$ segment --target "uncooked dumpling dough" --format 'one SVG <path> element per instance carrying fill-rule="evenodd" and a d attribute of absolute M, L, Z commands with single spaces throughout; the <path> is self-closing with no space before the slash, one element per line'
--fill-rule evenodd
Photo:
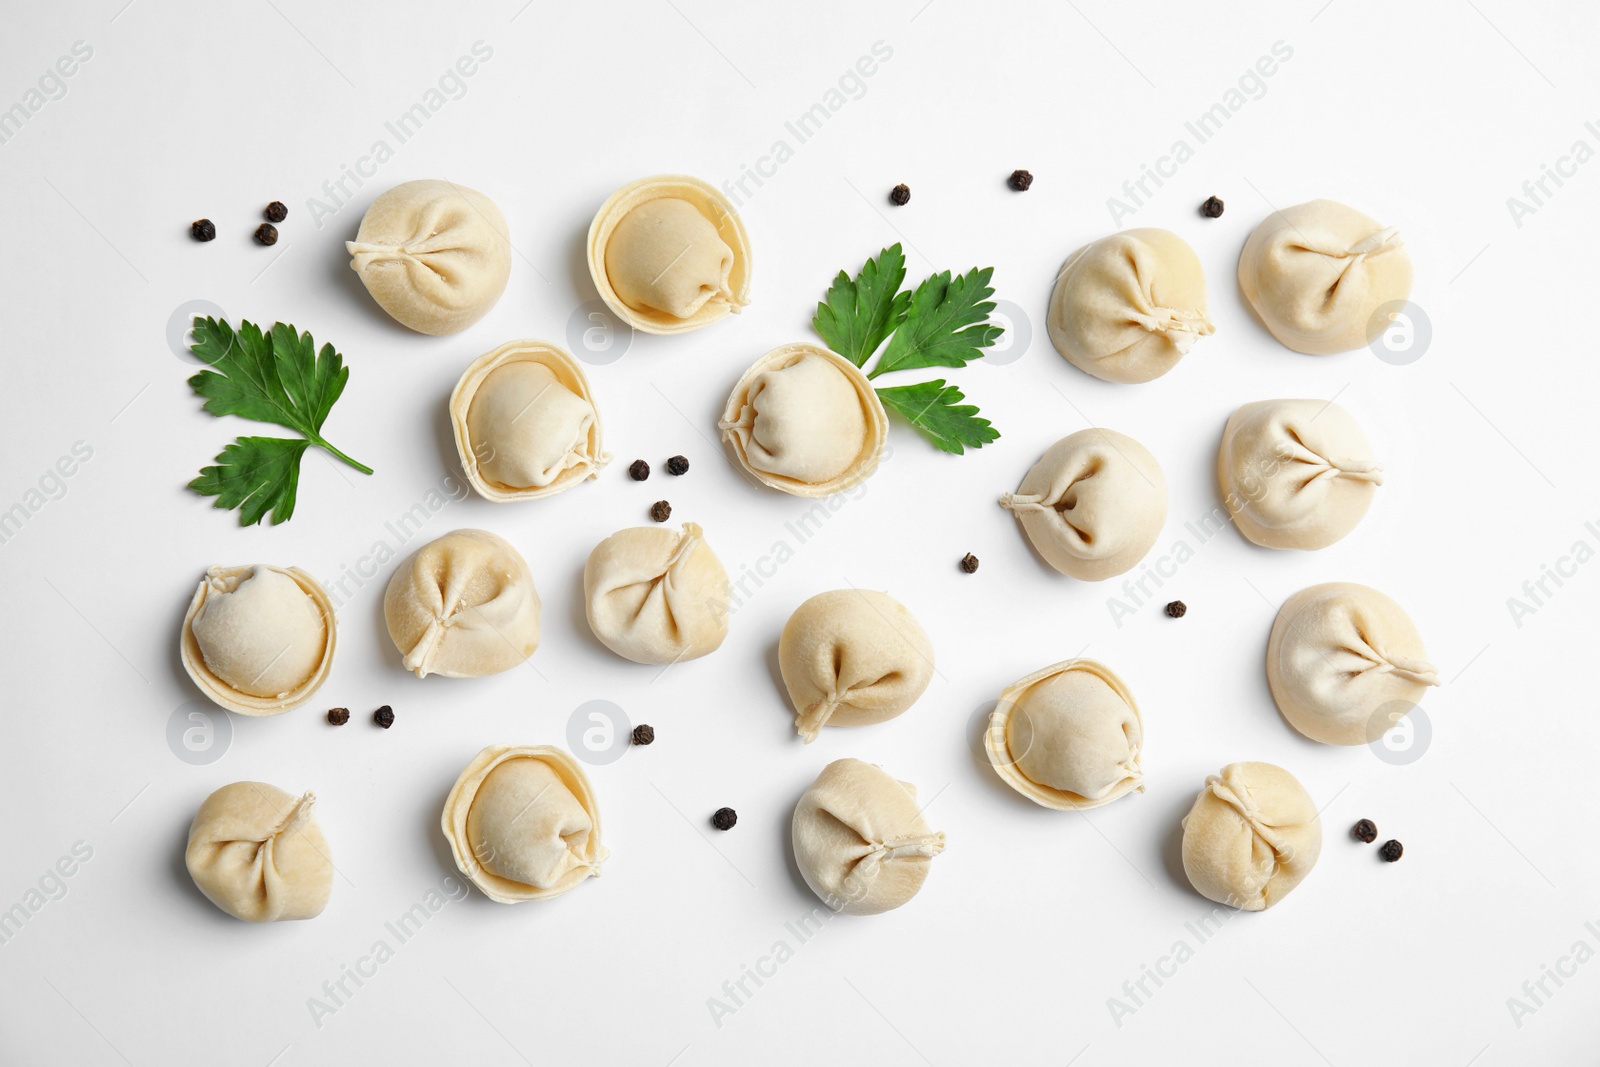
<path fill-rule="evenodd" d="M 1358 745 L 1377 740 L 1420 702 L 1429 687 L 1439 684 L 1437 672 L 1428 660 L 1420 635 L 1403 608 L 1380 591 L 1354 583 L 1325 583 L 1302 590 L 1286 600 L 1274 620 L 1267 653 L 1267 678 L 1274 698 L 1286 721 L 1305 736 L 1327 744 Z"/>
<path fill-rule="evenodd" d="M 596 637 L 616 654 L 638 663 L 666 664 L 705 656 L 719 647 L 727 635 L 731 588 L 726 571 L 694 523 L 684 523 L 681 532 L 658 526 L 625 529 L 605 539 L 591 552 L 583 574 L 587 618 Z"/>
<path fill-rule="evenodd" d="M 576 361 L 562 349 L 546 342 L 527 340 L 508 343 L 474 361 L 456 385 L 449 404 L 458 454 L 471 485 L 488 500 L 503 502 L 548 496 L 595 477 L 612 457 L 602 450 L 601 423 L 585 376 Z"/>
<path fill-rule="evenodd" d="M 1004 689 L 985 733 L 985 746 L 992 765 L 1007 784 L 1035 803 L 1059 810 L 1078 810 L 1096 807 L 1145 788 L 1141 761 L 1143 737 L 1142 718 L 1129 689 L 1109 668 L 1088 659 L 1074 659 L 1046 667 Z"/>
<path fill-rule="evenodd" d="M 212 566 L 195 592 L 184 620 L 180 640 L 180 657 L 188 675 L 209 699 L 227 709 L 250 716 L 273 716 L 304 704 L 323 683 L 331 666 L 336 640 L 336 621 L 333 608 L 321 586 L 303 570 L 262 565 Z"/>
<path fill-rule="evenodd" d="M 482 318 L 498 301 L 507 283 L 512 258 L 506 221 L 496 204 L 482 193 L 445 180 L 417 180 L 398 185 L 378 197 L 365 214 L 355 240 L 346 243 L 352 266 L 379 305 L 401 324 L 423 334 L 441 335 L 459 332 Z"/>
<path fill-rule="evenodd" d="M 1193 249 L 1177 235 L 1163 229 L 1141 228 L 1119 232 L 1085 245 L 1072 254 L 1060 269 L 1046 319 L 1049 335 L 1058 352 L 1079 369 L 1109 382 L 1143 383 L 1164 375 L 1188 352 L 1198 338 L 1215 332 L 1207 311 L 1204 271 Z"/>
<path fill-rule="evenodd" d="M 897 908 L 909 901 L 923 886 L 931 859 L 945 849 L 945 834 L 932 831 L 917 808 L 915 786 L 897 781 L 877 766 L 854 759 L 842 759 L 829 764 L 799 800 L 792 821 L 792 845 L 797 866 L 811 889 L 834 911 L 860 915 L 876 914 Z"/>
<path fill-rule="evenodd" d="M 602 847 L 599 809 L 589 781 L 578 763 L 562 749 L 546 746 L 497 745 L 484 748 L 459 776 L 445 803 L 440 823 L 459 870 L 493 901 L 509 904 L 556 897 L 599 873 L 608 851 Z"/>
<path fill-rule="evenodd" d="M 638 180 L 617 191 L 602 205 L 591 225 L 588 237 L 588 262 L 595 285 L 611 310 L 635 328 L 655 334 L 679 333 L 705 326 L 747 305 L 752 255 L 743 224 L 727 199 L 713 187 L 698 179 L 681 175 L 664 175 Z"/>
<path fill-rule="evenodd" d="M 421 678 L 434 674 L 450 677 L 479 677 L 511 669 L 525 661 L 538 647 L 540 632 L 540 601 L 527 563 L 511 544 L 490 532 L 462 528 L 424 546 L 396 568 L 385 593 L 384 608 L 388 631 L 407 668 Z"/>
<path fill-rule="evenodd" d="M 1409 299 L 1413 266 L 1397 229 L 1385 226 L 1354 209 L 1335 201 L 1319 199 L 1272 213 L 1256 227 L 1243 248 L 1238 265 L 1239 285 L 1246 299 L 1272 335 L 1289 348 L 1306 354 L 1331 354 L 1363 347 L 1390 325 L 1388 320 L 1374 321 L 1374 314 L 1385 304 Z"/>
<path fill-rule="evenodd" d="M 772 350 L 750 367 L 738 382 L 728 400 L 718 427 L 740 466 L 764 484 L 795 495 L 811 497 L 829 496 L 860 483 L 877 468 L 887 432 L 887 414 L 867 378 L 854 364 L 826 349 L 806 343 L 794 343 Z"/>
<path fill-rule="evenodd" d="M 312 813 L 316 798 L 309 792 L 298 798 L 269 784 L 245 781 L 223 786 L 205 800 L 191 824 L 185 856 L 187 868 L 198 889 L 215 905 L 232 916 L 250 922 L 310 919 L 322 912 L 330 896 L 334 869 L 328 844 Z"/>
<path fill-rule="evenodd" d="M 1223 500 L 1241 534 L 1259 546 L 1283 549 L 1318 549 L 1334 543 L 1354 529 L 1368 509 L 1377 486 L 1382 485 L 1382 471 L 1361 428 L 1348 412 L 1326 400 L 1282 400 L 1245 403 L 1226 421 L 1216 467 Z"/>
<path fill-rule="evenodd" d="M 1153 546 L 1165 520 L 1167 507 L 1164 475 L 1154 457 L 1140 443 L 1116 431 L 1096 428 L 1075 432 L 1054 444 L 1026 475 L 1016 492 L 1002 495 L 1000 505 L 1012 511 L 1035 549 L 1057 571 L 1082 580 L 1097 581 L 1118 575 L 1134 567 Z"/>
<path fill-rule="evenodd" d="M 823 726 L 858 726 L 883 722 L 905 712 L 926 690 L 934 670 L 933 648 L 925 631 L 905 607 L 884 593 L 854 588 L 821 593 L 805 601 L 786 622 L 779 643 L 779 666 L 795 712 L 796 732 L 809 744 Z"/>
<path fill-rule="evenodd" d="M 1182 859 L 1185 872 L 1195 889 L 1208 899 L 1246 911 L 1261 911 L 1277 903 L 1307 876 L 1320 855 L 1321 827 L 1317 810 L 1309 794 L 1289 772 L 1272 764 L 1243 761 L 1225 766 L 1220 775 L 1211 775 L 1182 822 Z"/>

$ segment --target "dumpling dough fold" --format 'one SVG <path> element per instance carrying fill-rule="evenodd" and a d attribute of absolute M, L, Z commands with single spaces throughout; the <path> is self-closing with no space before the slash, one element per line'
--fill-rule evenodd
<path fill-rule="evenodd" d="M 448 677 L 478 677 L 512 669 L 533 654 L 539 644 L 540 601 L 526 562 L 513 546 L 501 538 L 484 530 L 462 529 L 446 535 L 422 547 L 397 568 L 386 589 L 384 607 L 387 626 L 405 667 L 421 678 L 433 673 Z"/>
<path fill-rule="evenodd" d="M 1224 766 L 1220 775 L 1210 775 L 1182 823 L 1182 859 L 1185 872 L 1196 890 L 1209 899 L 1245 911 L 1261 911 L 1277 903 L 1304 879 L 1320 856 L 1321 824 L 1315 804 L 1298 781 L 1288 771 L 1268 763 L 1246 762 Z"/>
<path fill-rule="evenodd" d="M 309 792 L 298 798 L 269 784 L 239 781 L 216 790 L 202 804 L 191 825 L 185 856 L 186 866 L 197 887 L 220 909 L 248 923 L 308 919 L 320 915 L 330 896 L 334 870 L 327 842 L 312 813 L 316 798 Z"/>
<path fill-rule="evenodd" d="M 661 527 L 641 527 L 622 530 L 601 542 L 590 554 L 583 575 L 587 618 L 596 637 L 616 654 L 638 663 L 665 664 L 704 656 L 720 647 L 727 634 L 731 589 L 726 571 L 705 540 L 700 525 L 685 522 L 681 533 Z"/>

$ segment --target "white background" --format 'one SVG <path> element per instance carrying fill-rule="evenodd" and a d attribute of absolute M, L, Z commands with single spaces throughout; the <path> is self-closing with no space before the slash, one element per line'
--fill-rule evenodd
<path fill-rule="evenodd" d="M 1600 521 L 1592 454 L 1597 164 L 1581 167 L 1518 227 L 1505 201 L 1593 132 L 1595 13 L 1560 2 L 998 3 L 748 4 L 703 0 L 617 4 L 185 4 L 7 5 L 0 107 L 9 107 L 79 40 L 94 54 L 0 151 L 7 333 L 0 509 L 19 502 L 78 440 L 94 454 L 0 551 L 7 676 L 0 759 L 0 909 L 21 901 L 78 841 L 93 855 L 0 951 L 0 1060 L 8 1064 L 615 1063 L 1079 1063 L 1495 1064 L 1593 1062 L 1600 964 L 1587 960 L 1537 1005 L 1522 987 L 1599 933 L 1594 656 L 1599 565 L 1586 564 L 1518 627 L 1506 603 Z M 755 249 L 754 302 L 744 315 L 679 338 L 635 337 L 621 360 L 589 368 L 616 463 L 596 482 L 530 505 L 450 501 L 406 550 L 456 527 L 487 527 L 522 549 L 543 597 L 543 641 L 530 666 L 473 682 L 406 675 L 380 623 L 386 567 L 343 607 L 335 669 L 312 705 L 275 719 L 232 719 L 231 747 L 209 766 L 180 761 L 166 739 L 174 711 L 199 698 L 177 661 L 179 619 L 206 565 L 289 563 L 334 580 L 457 468 L 444 404 L 471 359 L 513 337 L 565 338 L 576 309 L 596 297 L 581 252 L 592 211 L 617 185 L 659 171 L 735 180 L 782 138 L 796 151 L 741 207 Z M 588 549 L 664 496 L 705 531 L 735 579 L 755 569 L 808 504 L 746 483 L 713 442 L 716 413 L 744 367 L 776 344 L 802 339 L 831 275 L 901 239 L 912 276 L 989 264 L 1027 350 L 949 374 L 1005 435 L 978 453 L 946 457 L 897 425 L 892 459 L 742 605 L 719 652 L 663 673 L 612 657 L 587 632 L 578 591 Z M 1368 517 L 1344 542 L 1310 555 L 1257 549 L 1227 528 L 1119 628 L 1106 604 L 1117 593 L 1045 569 L 995 502 L 1059 436 L 1098 423 L 1133 435 L 1159 457 L 1170 486 L 1170 517 L 1152 561 L 1215 505 L 1213 454 L 1227 413 L 1257 398 L 1334 396 L 1364 424 L 1389 473 Z M 453 870 L 437 816 L 456 773 L 486 743 L 564 743 L 569 715 L 596 698 L 656 726 L 657 743 L 593 771 L 612 857 L 602 877 L 551 903 L 450 902 L 319 1028 L 307 1004 Z M 1171 227 L 1202 256 L 1218 330 L 1167 377 L 1139 387 L 1093 381 L 1053 353 L 1042 320 L 1056 266 L 1073 249 L 1116 228 L 1106 205 L 1280 41 L 1294 52 L 1224 127 L 1122 224 Z M 232 436 L 273 430 L 204 415 L 166 338 L 173 309 L 199 298 L 256 322 L 289 321 L 342 350 L 353 373 L 325 433 L 378 472 L 369 478 L 308 454 L 291 523 L 245 530 L 183 486 Z M 1268 211 L 1322 195 L 1351 203 L 1403 231 L 1434 340 L 1415 364 L 1290 353 L 1250 318 L 1233 281 L 1237 249 Z M 1432 745 L 1410 766 L 1301 739 L 1275 713 L 1261 665 L 1275 606 L 1306 584 L 1368 582 L 1408 607 L 1447 683 L 1425 701 Z M 1004 787 L 973 748 L 982 709 L 1011 680 L 1083 651 L 1126 679 L 1146 713 L 1148 791 L 1083 816 L 1036 808 Z M 504 299 L 467 332 L 431 339 L 399 328 L 367 297 L 342 250 L 369 202 L 391 184 L 431 176 L 482 189 L 505 210 L 517 251 Z M 792 804 L 825 763 L 848 754 L 917 784 L 948 844 L 917 899 L 890 915 L 834 919 L 804 945 L 784 928 L 816 905 L 788 856 Z M 922 701 L 897 721 L 798 743 L 774 664 L 780 626 L 805 597 L 848 584 L 888 590 L 931 632 L 939 671 Z M 1181 875 L 1177 825 L 1207 773 L 1246 758 L 1286 765 L 1326 810 L 1321 863 L 1279 908 L 1233 918 L 1203 945 L 1184 927 L 1211 911 Z M 229 919 L 194 890 L 181 861 L 188 820 L 211 789 L 243 778 L 314 791 L 341 876 L 320 918 L 259 928 Z M 493 54 L 408 144 L 384 130 L 480 40 Z M 803 146 L 783 126 L 820 101 L 877 41 L 893 53 Z M 319 228 L 307 203 L 382 137 L 395 154 Z M 719 1026 L 707 1002 L 784 940 L 794 953 Z M 1120 1021 L 1107 1003 L 1182 940 L 1194 955 Z M 1408 846 L 1392 867 L 1346 835 L 1360 816 Z M 290 205 L 276 249 L 250 242 L 264 203 Z M 191 242 L 186 226 L 202 214 L 218 225 L 214 244 Z M 741 813 L 726 835 L 706 823 L 722 804 Z M 1026 195 L 1003 184 L 1014 166 L 1037 175 Z M 623 473 L 636 456 L 658 468 L 643 486 Z M 378 703 L 396 708 L 391 732 L 369 725 Z M 660 470 L 679 451 L 694 464 L 681 480 Z M 1221 220 L 1196 214 L 1208 194 L 1227 200 Z M 342 730 L 322 720 L 332 704 L 354 711 Z M 890 209 L 887 189 L 904 180 L 912 203 Z M 1159 612 L 1172 595 L 1190 604 L 1181 622 Z"/>

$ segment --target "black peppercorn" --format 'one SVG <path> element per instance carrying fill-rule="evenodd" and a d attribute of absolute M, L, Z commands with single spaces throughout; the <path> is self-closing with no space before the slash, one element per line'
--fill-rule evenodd
<path fill-rule="evenodd" d="M 654 742 L 655 734 L 652 726 L 642 724 L 633 729 L 631 739 L 633 745 L 645 746 Z"/>
<path fill-rule="evenodd" d="M 644 481 L 650 476 L 650 467 L 648 463 L 642 459 L 638 459 L 631 464 L 628 469 L 629 476 L 636 481 Z"/>
<path fill-rule="evenodd" d="M 970 552 L 963 556 L 959 563 L 960 568 L 964 573 L 971 574 L 976 572 L 979 567 L 979 559 Z"/>
<path fill-rule="evenodd" d="M 340 726 L 346 724 L 349 720 L 350 714 L 348 709 L 343 707 L 330 708 L 327 714 L 327 720 L 331 725 Z"/>
<path fill-rule="evenodd" d="M 1402 857 L 1404 849 L 1399 841 L 1391 839 L 1383 844 L 1380 848 L 1380 854 L 1383 860 L 1390 863 L 1398 861 Z"/>
<path fill-rule="evenodd" d="M 668 459 L 666 466 L 669 473 L 675 476 L 680 476 L 686 473 L 689 468 L 689 462 L 685 456 L 677 455 Z"/>
<path fill-rule="evenodd" d="M 275 244 L 278 238 L 278 231 L 271 223 L 262 223 L 255 231 L 254 238 L 260 244 L 268 246 Z"/>
<path fill-rule="evenodd" d="M 663 499 L 654 503 L 651 507 L 649 513 L 651 519 L 657 522 L 665 522 L 670 518 L 672 511 L 671 504 Z"/>
<path fill-rule="evenodd" d="M 1352 835 L 1361 842 L 1371 844 L 1377 837 L 1377 828 L 1371 820 L 1362 818 L 1352 827 Z"/>
<path fill-rule="evenodd" d="M 732 828 L 737 822 L 737 814 L 732 808 L 724 807 L 717 810 L 712 817 L 712 825 L 720 831 L 726 831 Z"/>
<path fill-rule="evenodd" d="M 214 239 L 216 235 L 215 227 L 211 220 L 203 218 L 193 222 L 191 226 L 191 234 L 194 239 L 203 242 L 208 242 Z"/>
<path fill-rule="evenodd" d="M 1033 181 L 1033 175 L 1028 170 L 1018 169 L 1013 171 L 1008 180 L 1009 185 L 1016 191 L 1025 191 L 1029 189 Z"/>
<path fill-rule="evenodd" d="M 897 206 L 903 206 L 909 202 L 910 196 L 910 191 L 908 186 L 902 183 L 895 186 L 891 191 L 889 198 L 891 203 Z"/>
<path fill-rule="evenodd" d="M 1218 218 L 1224 213 L 1224 202 L 1216 196 L 1210 196 L 1202 203 L 1200 211 L 1203 216 L 1209 218 Z"/>
<path fill-rule="evenodd" d="M 389 729 L 393 724 L 395 720 L 395 715 L 390 705 L 382 705 L 374 714 L 374 722 L 380 727 L 384 729 Z"/>
<path fill-rule="evenodd" d="M 264 217 L 270 222 L 275 223 L 282 222 L 287 216 L 287 208 L 281 201 L 273 201 L 268 204 L 264 210 Z"/>
<path fill-rule="evenodd" d="M 1187 611 L 1187 607 L 1185 603 L 1181 601 L 1174 601 L 1167 604 L 1164 610 L 1166 615 L 1172 618 L 1180 618 L 1184 617 Z"/>

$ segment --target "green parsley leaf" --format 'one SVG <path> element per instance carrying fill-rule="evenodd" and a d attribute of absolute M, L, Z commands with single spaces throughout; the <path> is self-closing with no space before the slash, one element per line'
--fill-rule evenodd
<path fill-rule="evenodd" d="M 983 355 L 982 349 L 993 345 L 1004 329 L 986 321 L 996 306 L 989 298 L 995 293 L 989 284 L 993 270 L 975 268 L 965 275 L 953 277 L 948 270 L 929 277 L 917 288 L 904 321 L 894 332 L 888 347 L 869 377 L 895 371 L 936 366 L 959 367 Z"/>
<path fill-rule="evenodd" d="M 854 281 L 841 269 L 822 303 L 818 304 L 812 326 L 833 351 L 852 361 L 858 367 L 863 366 L 882 343 L 905 320 L 912 293 L 899 291 L 906 274 L 905 259 L 899 243 L 882 250 L 875 259 L 868 259 Z"/>
<path fill-rule="evenodd" d="M 897 412 L 940 450 L 959 455 L 964 453 L 963 445 L 978 449 L 1000 437 L 989 421 L 978 416 L 978 407 L 959 403 L 966 398 L 959 389 L 940 379 L 903 386 L 876 388 L 876 393 L 887 407 Z"/>
<path fill-rule="evenodd" d="M 311 444 L 306 440 L 264 437 L 239 437 L 216 457 L 217 465 L 204 467 L 187 487 L 202 495 L 217 496 L 214 507 L 228 510 L 239 508 L 241 525 L 257 525 L 270 509 L 273 525 L 285 521 L 293 515 L 301 456 Z"/>

